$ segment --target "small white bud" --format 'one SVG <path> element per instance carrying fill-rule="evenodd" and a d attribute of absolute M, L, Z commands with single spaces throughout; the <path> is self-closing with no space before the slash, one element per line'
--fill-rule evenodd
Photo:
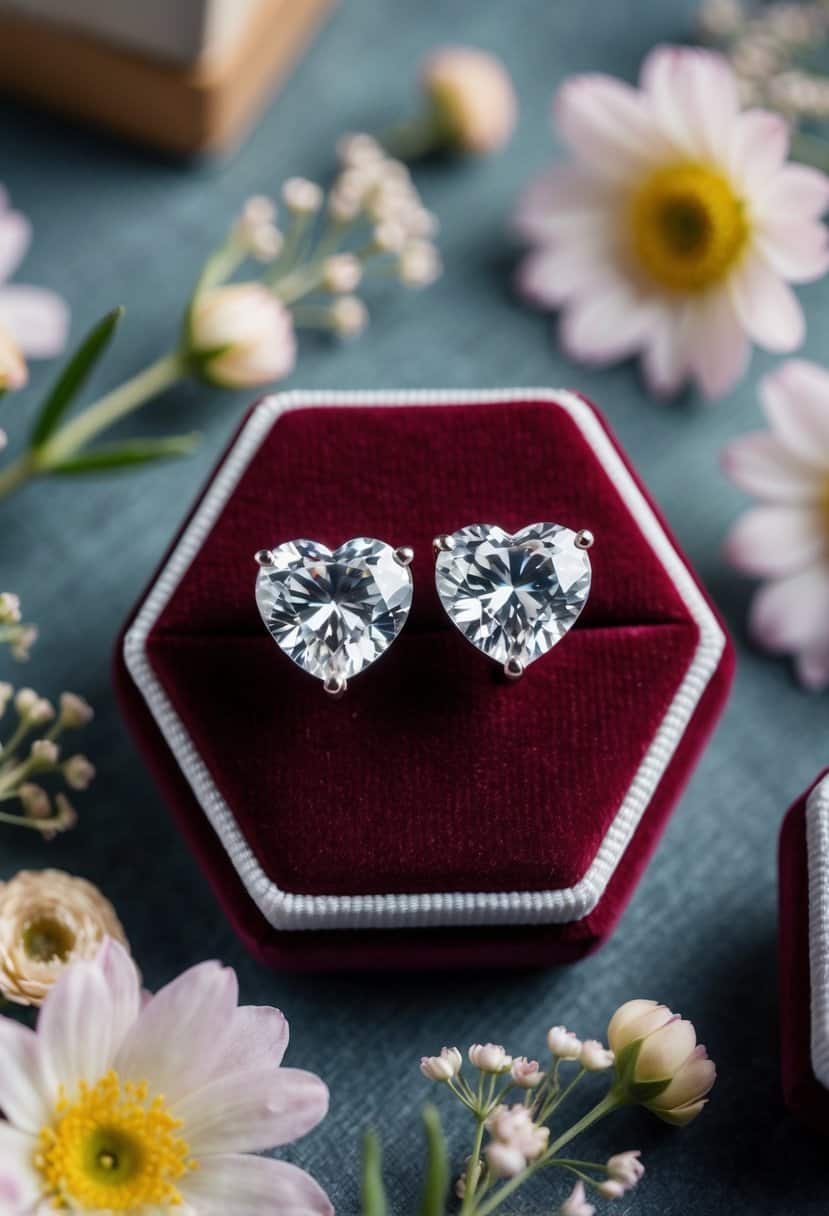
<path fill-rule="evenodd" d="M 520 1149 L 508 1143 L 499 1141 L 491 1141 L 487 1147 L 485 1153 L 490 1172 L 494 1177 L 501 1178 L 513 1177 L 523 1171 L 526 1167 L 527 1161 Z"/>
<path fill-rule="evenodd" d="M 599 1042 L 595 1040 L 587 1040 L 582 1044 L 579 1056 L 579 1061 L 584 1069 L 593 1072 L 605 1071 L 614 1065 L 614 1053 L 606 1048 Z"/>
<path fill-rule="evenodd" d="M 348 166 L 360 167 L 382 161 L 385 155 L 382 147 L 376 139 L 366 133 L 349 133 L 340 138 L 337 144 L 337 154 L 341 164 Z"/>
<path fill-rule="evenodd" d="M 242 219 L 252 226 L 274 223 L 276 215 L 276 206 L 270 198 L 262 195 L 251 196 L 245 203 L 242 212 Z"/>
<path fill-rule="evenodd" d="M 35 726 L 45 725 L 55 717 L 55 712 L 54 708 L 50 702 L 44 698 L 37 697 L 33 704 L 26 715 L 28 722 Z"/>
<path fill-rule="evenodd" d="M 358 197 L 353 196 L 335 187 L 329 195 L 328 206 L 329 214 L 334 221 L 341 224 L 349 223 L 359 215 L 362 207 L 362 200 Z"/>
<path fill-rule="evenodd" d="M 289 178 L 283 185 L 282 190 L 283 200 L 287 208 L 295 214 L 304 215 L 312 215 L 320 210 L 323 200 L 323 191 L 319 185 L 307 179 L 299 177 Z"/>
<path fill-rule="evenodd" d="M 407 237 L 406 231 L 402 225 L 394 221 L 387 221 L 377 225 L 373 232 L 373 245 L 379 252 L 399 253 L 405 246 Z"/>
<path fill-rule="evenodd" d="M 78 728 L 87 724 L 95 716 L 92 708 L 82 697 L 70 692 L 63 692 L 60 698 L 60 721 L 66 728 Z"/>
<path fill-rule="evenodd" d="M 462 1057 L 460 1051 L 455 1047 L 449 1048 L 443 1047 L 439 1055 L 430 1057 L 422 1057 L 420 1064 L 420 1072 L 429 1079 L 440 1082 L 445 1082 L 457 1076 L 462 1066 Z"/>
<path fill-rule="evenodd" d="M 51 768 L 56 764 L 59 754 L 59 748 L 53 741 L 46 739 L 38 739 L 31 744 L 30 755 L 33 769 L 46 769 Z"/>
<path fill-rule="evenodd" d="M 95 775 L 95 769 L 87 757 L 81 754 L 77 754 L 66 760 L 62 769 L 64 778 L 71 789 L 84 790 L 89 786 Z"/>
<path fill-rule="evenodd" d="M 14 690 L 13 686 L 7 682 L 0 682 L 0 716 L 4 713 L 9 702 L 13 696 Z"/>
<path fill-rule="evenodd" d="M 332 327 L 339 336 L 348 338 L 358 336 L 365 328 L 368 323 L 368 312 L 363 302 L 358 297 L 347 295 L 337 300 L 331 307 L 329 311 Z"/>
<path fill-rule="evenodd" d="M 361 281 L 363 270 L 360 260 L 354 255 L 350 253 L 341 253 L 327 258 L 323 265 L 323 285 L 329 292 L 344 293 L 354 291 Z"/>
<path fill-rule="evenodd" d="M 539 1067 L 539 1062 L 522 1057 L 514 1058 L 511 1071 L 512 1078 L 520 1088 L 531 1089 L 539 1085 L 544 1080 L 545 1074 Z"/>
<path fill-rule="evenodd" d="M 31 709 L 38 701 L 38 694 L 30 688 L 22 688 L 17 693 L 14 700 L 15 708 L 19 716 L 23 718 L 27 717 Z"/>
<path fill-rule="evenodd" d="M 412 287 L 428 286 L 441 276 L 442 264 L 437 248 L 428 241 L 418 240 L 409 242 L 400 254 L 398 265 L 399 276 L 404 285 Z"/>
<path fill-rule="evenodd" d="M 470 1063 L 475 1067 L 486 1073 L 501 1074 L 509 1071 L 512 1065 L 512 1058 L 502 1046 L 491 1043 L 485 1044 L 475 1044 L 470 1047 L 468 1053 Z"/>
<path fill-rule="evenodd" d="M 26 661 L 30 656 L 30 651 L 37 639 L 38 635 L 38 630 L 36 626 L 32 625 L 20 627 L 14 639 L 10 648 L 10 652 L 13 658 L 18 661 Z"/>
<path fill-rule="evenodd" d="M 57 831 L 66 831 L 71 829 L 77 824 L 78 818 L 77 813 L 72 805 L 63 793 L 58 793 L 55 799 L 57 810 L 58 825 L 57 823 Z"/>
<path fill-rule="evenodd" d="M 622 1197 L 625 1193 L 627 1188 L 621 1183 L 613 1179 L 608 1179 L 597 1185 L 597 1192 L 604 1198 L 611 1200 Z"/>
<path fill-rule="evenodd" d="M 581 1040 L 572 1032 L 561 1026 L 555 1026 L 548 1031 L 547 1038 L 548 1047 L 552 1055 L 562 1060 L 575 1060 L 579 1058 L 582 1046 Z"/>
<path fill-rule="evenodd" d="M 250 232 L 248 242 L 251 253 L 259 261 L 265 263 L 274 261 L 279 255 L 283 247 L 284 241 L 282 234 L 272 223 L 262 223 Z"/>
<path fill-rule="evenodd" d="M 47 792 L 40 786 L 34 783 L 28 782 L 20 786 L 18 793 L 22 808 L 26 817 L 32 819 L 45 819 L 51 816 L 51 803 Z"/>
<path fill-rule="evenodd" d="M 0 594 L 0 623 L 7 624 L 19 623 L 21 619 L 21 607 L 19 597 L 14 593 L 4 592 Z"/>
<path fill-rule="evenodd" d="M 645 1168 L 640 1159 L 641 1153 L 637 1150 L 632 1150 L 610 1157 L 607 1162 L 608 1177 L 630 1189 L 636 1185 L 645 1173 Z"/>

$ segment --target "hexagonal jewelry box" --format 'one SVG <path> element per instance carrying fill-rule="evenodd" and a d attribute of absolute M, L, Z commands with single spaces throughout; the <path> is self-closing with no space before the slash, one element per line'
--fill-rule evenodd
<path fill-rule="evenodd" d="M 237 930 L 255 953 L 274 966 L 309 968 L 522 965 L 576 960 L 609 937 L 716 722 L 729 688 L 734 658 L 724 627 L 639 479 L 595 408 L 575 393 L 540 389 L 280 394 L 254 405 L 186 520 L 124 629 L 116 654 L 115 675 L 124 713 L 143 755 Z M 352 682 L 337 702 L 279 651 L 261 621 L 254 597 L 255 551 L 303 537 L 334 547 L 355 536 L 413 548 L 414 599 L 405 627 L 382 659 Z M 497 524 L 512 534 L 539 520 L 593 532 L 591 592 L 573 630 L 513 683 L 465 639 L 443 611 L 436 592 L 432 539 L 475 523 Z"/>

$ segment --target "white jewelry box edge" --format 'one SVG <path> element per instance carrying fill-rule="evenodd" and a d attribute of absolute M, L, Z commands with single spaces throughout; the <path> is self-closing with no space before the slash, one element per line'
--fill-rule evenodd
<path fill-rule="evenodd" d="M 498 390 L 294 391 L 267 397 L 254 409 L 141 607 L 123 642 L 126 667 L 251 898 L 269 923 L 278 930 L 376 929 L 478 925 L 562 923 L 580 920 L 597 906 L 636 829 L 720 660 L 727 641 L 718 621 L 590 406 L 570 391 L 539 388 L 515 388 Z M 668 574 L 699 629 L 699 642 L 687 671 L 594 858 L 581 880 L 570 888 L 544 891 L 461 892 L 373 895 L 306 895 L 282 891 L 264 872 L 153 671 L 146 652 L 146 639 L 267 433 L 282 414 L 292 409 L 326 406 L 414 406 L 495 403 L 518 399 L 554 403 L 568 412 L 595 453 L 646 539 Z"/>
<path fill-rule="evenodd" d="M 809 899 L 809 952 L 811 995 L 811 1048 L 812 1066 L 816 1079 L 829 1091 L 829 775 L 814 788 L 807 801 L 806 811 Z"/>

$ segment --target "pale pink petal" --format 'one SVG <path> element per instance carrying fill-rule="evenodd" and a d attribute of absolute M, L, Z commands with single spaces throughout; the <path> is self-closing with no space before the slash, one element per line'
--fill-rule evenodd
<path fill-rule="evenodd" d="M 53 292 L 46 289 L 15 284 L 0 286 L 0 325 L 9 331 L 25 354 L 34 358 L 49 358 L 59 353 L 65 345 L 69 318 L 68 310 L 63 300 Z"/>
<path fill-rule="evenodd" d="M 0 1211 L 5 1216 L 27 1216 L 42 1193 L 38 1176 L 31 1163 L 37 1144 L 35 1139 L 0 1120 Z M 4 1199 L 8 1206 L 3 1206 Z"/>
<path fill-rule="evenodd" d="M 37 1039 L 33 1031 L 4 1016 L 0 1021 L 0 1109 L 9 1121 L 22 1131 L 35 1134 L 43 1127 L 49 1116 L 50 1107 L 45 1095 L 41 1078 Z"/>
<path fill-rule="evenodd" d="M 795 223 L 787 219 L 779 221 L 767 221 L 758 228 L 754 235 L 755 246 L 768 263 L 774 273 L 792 282 L 803 283 L 817 280 L 823 276 L 829 268 L 829 233 L 822 223 L 806 220 Z"/>
<path fill-rule="evenodd" d="M 754 576 L 775 578 L 791 574 L 816 561 L 826 549 L 825 520 L 820 508 L 776 505 L 756 507 L 748 510 L 735 523 L 725 543 L 725 555 L 736 567 Z"/>
<path fill-rule="evenodd" d="M 789 139 L 788 125 L 780 115 L 764 110 L 749 110 L 739 115 L 734 124 L 730 160 L 730 168 L 735 184 L 751 198 L 759 191 L 766 192 L 783 166 L 788 149 Z"/>
<path fill-rule="evenodd" d="M 221 1057 L 217 1062 L 217 1071 L 227 1073 L 257 1066 L 277 1068 L 281 1062 L 289 1042 L 289 1027 L 287 1019 L 278 1009 L 268 1007 L 242 1006 L 233 1014 L 231 1031 Z"/>
<path fill-rule="evenodd" d="M 141 980 L 135 964 L 124 947 L 112 939 L 107 939 L 102 947 L 97 960 L 109 989 L 112 1002 L 112 1016 L 111 1029 L 113 1054 L 119 1050 L 127 1034 L 139 1015 L 141 1004 Z"/>
<path fill-rule="evenodd" d="M 186 1203 L 190 1204 L 200 1216 L 275 1216 L 333 1216 L 334 1209 L 325 1193 L 307 1173 L 286 1162 L 256 1156 L 221 1154 L 202 1161 L 199 1169 L 190 1173 L 179 1185 Z"/>
<path fill-rule="evenodd" d="M 606 192 L 599 183 L 581 168 L 574 165 L 557 165 L 531 183 L 520 197 L 513 220 L 513 227 L 519 235 L 530 241 L 545 243 L 553 238 L 582 236 L 586 238 L 597 232 L 605 221 L 611 204 Z"/>
<path fill-rule="evenodd" d="M 786 449 L 801 460 L 822 470 L 829 480 L 829 370 L 806 360 L 792 359 L 782 364 L 778 370 L 766 376 L 761 382 L 760 393 L 766 415 L 776 436 Z"/>
<path fill-rule="evenodd" d="M 750 355 L 750 346 L 727 291 L 719 291 L 703 298 L 691 312 L 691 331 L 687 341 L 687 356 L 689 367 L 706 396 L 712 398 L 723 396 L 744 374 Z"/>
<path fill-rule="evenodd" d="M 27 219 L 21 214 L 14 211 L 4 210 L 0 215 L 0 283 L 3 283 L 12 276 L 27 252 L 31 239 L 31 227 Z"/>
<path fill-rule="evenodd" d="M 55 1099 L 62 1085 L 67 1095 L 73 1094 L 81 1080 L 94 1083 L 108 1071 L 112 1062 L 111 1038 L 112 998 L 101 968 L 96 963 L 80 961 L 67 968 L 47 995 L 40 1012 L 37 1029 L 40 1059 L 44 1085 L 51 1098 Z"/>
<path fill-rule="evenodd" d="M 645 303 L 637 299 L 624 281 L 609 279 L 595 284 L 592 291 L 569 304 L 562 316 L 560 330 L 561 345 L 569 356 L 579 361 L 592 364 L 605 364 L 628 356 L 641 348 L 645 342 L 653 319 L 652 309 Z"/>
<path fill-rule="evenodd" d="M 672 308 L 664 307 L 656 316 L 647 337 L 642 359 L 643 374 L 648 388 L 655 396 L 666 397 L 675 394 L 689 374 L 688 342 L 690 322 L 690 309 L 686 304 Z"/>
<path fill-rule="evenodd" d="M 175 1103 L 202 1086 L 212 1073 L 214 1062 L 224 1050 L 229 1038 L 238 995 L 238 987 L 235 972 L 215 962 L 207 962 L 186 971 L 157 993 L 144 1008 L 126 1037 L 116 1057 L 115 1067 L 124 1079 L 148 1082 L 151 1092 L 163 1094 L 169 1103 Z"/>
<path fill-rule="evenodd" d="M 723 464 L 726 472 L 734 483 L 748 493 L 769 501 L 791 504 L 814 504 L 818 502 L 824 489 L 825 476 L 815 467 L 797 458 L 773 435 L 767 431 L 756 431 L 733 440 L 723 451 Z"/>
<path fill-rule="evenodd" d="M 829 177 L 818 169 L 800 164 L 788 163 L 772 176 L 757 198 L 753 200 L 756 211 L 764 218 L 789 221 L 812 220 L 819 218 L 829 206 Z"/>
<path fill-rule="evenodd" d="M 520 264 L 517 275 L 517 286 L 522 297 L 539 307 L 558 307 L 573 295 L 587 289 L 593 281 L 605 276 L 606 272 L 596 255 L 595 245 L 573 242 L 554 247 L 541 247 L 527 255 Z"/>
<path fill-rule="evenodd" d="M 600 180 L 615 183 L 628 181 L 637 173 L 656 164 L 666 148 L 648 106 L 639 91 L 622 81 L 600 74 L 586 74 L 569 77 L 559 89 L 554 100 L 553 118 L 555 127 L 578 161 Z"/>
<path fill-rule="evenodd" d="M 825 644 L 812 648 L 806 649 L 796 656 L 796 669 L 799 679 L 803 686 L 812 691 L 819 692 L 829 688 L 829 640 Z"/>
<path fill-rule="evenodd" d="M 805 334 L 805 323 L 801 307 L 791 288 L 773 272 L 768 263 L 754 253 L 748 253 L 729 279 L 729 287 L 737 314 L 749 337 L 760 346 L 775 352 L 788 352 L 800 346 Z"/>
<path fill-rule="evenodd" d="M 797 652 L 803 650 L 812 650 L 829 643 L 829 566 L 819 564 L 793 575 L 766 584 L 755 595 L 750 614 L 750 629 L 753 637 L 764 648 L 778 652 Z"/>
<path fill-rule="evenodd" d="M 661 126 L 676 147 L 685 155 L 727 162 L 734 121 L 738 111 L 738 100 L 734 73 L 723 56 L 711 52 L 684 47 L 660 46 L 651 51 L 644 61 L 640 75 L 640 84 L 651 100 Z"/>
<path fill-rule="evenodd" d="M 315 1074 L 294 1069 L 266 1068 L 260 1065 L 255 1068 L 218 1078 L 171 1107 L 173 1115 L 182 1121 L 188 1143 L 197 1158 L 219 1152 L 257 1152 L 292 1142 L 308 1132 L 324 1118 L 328 1108 L 328 1089 Z"/>

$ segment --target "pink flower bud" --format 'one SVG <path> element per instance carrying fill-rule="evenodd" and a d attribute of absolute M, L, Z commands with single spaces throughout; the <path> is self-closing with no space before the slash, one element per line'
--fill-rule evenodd
<path fill-rule="evenodd" d="M 544 1080 L 545 1074 L 536 1060 L 531 1061 L 524 1057 L 518 1057 L 513 1060 L 511 1071 L 514 1082 L 522 1088 L 529 1089 L 536 1087 Z"/>
<path fill-rule="evenodd" d="M 289 374 L 295 363 L 296 347 L 293 320 L 288 310 L 262 283 L 248 282 L 227 285 L 207 290 L 199 295 L 192 309 L 190 321 L 190 352 L 201 375 L 210 382 L 226 388 L 254 387 L 278 380 Z"/>
<path fill-rule="evenodd" d="M 522 1172 L 526 1167 L 527 1162 L 520 1150 L 509 1144 L 498 1141 L 493 1141 L 486 1148 L 485 1155 L 490 1171 L 495 1177 L 504 1178 L 512 1177 Z"/>
<path fill-rule="evenodd" d="M 478 49 L 465 47 L 449 47 L 436 52 L 425 63 L 422 70 L 422 84 L 435 112 L 437 129 L 447 133 L 449 145 L 460 151 L 482 154 L 493 152 L 506 144 L 513 132 L 517 116 L 517 102 L 510 77 L 498 59 Z"/>
<path fill-rule="evenodd" d="M 612 1200 L 622 1197 L 625 1193 L 627 1188 L 619 1182 L 612 1179 L 607 1179 L 598 1185 L 597 1189 L 599 1194 L 604 1198 Z"/>
<path fill-rule="evenodd" d="M 462 1065 L 462 1057 L 460 1052 L 456 1047 L 449 1048 L 443 1047 L 439 1055 L 431 1057 L 421 1057 L 420 1068 L 423 1075 L 432 1080 L 440 1082 L 445 1082 L 453 1078 L 460 1072 Z"/>
<path fill-rule="evenodd" d="M 596 1207 L 586 1201 L 584 1184 L 580 1179 L 575 1185 L 570 1195 L 562 1204 L 559 1209 L 559 1216 L 595 1216 Z"/>
<path fill-rule="evenodd" d="M 608 1159 L 607 1163 L 608 1177 L 630 1189 L 635 1186 L 645 1173 L 645 1168 L 640 1159 L 642 1153 L 633 1150 L 615 1155 Z"/>
<path fill-rule="evenodd" d="M 588 1071 L 593 1072 L 603 1071 L 612 1067 L 614 1062 L 613 1052 L 608 1050 L 599 1042 L 595 1040 L 588 1040 L 582 1043 L 579 1059 L 581 1066 Z"/>
<path fill-rule="evenodd" d="M 548 1031 L 547 1038 L 548 1047 L 552 1054 L 559 1059 L 566 1060 L 575 1060 L 579 1058 L 582 1045 L 581 1040 L 572 1032 L 561 1026 L 555 1026 Z"/>
<path fill-rule="evenodd" d="M 485 1073 L 500 1074 L 510 1071 L 512 1063 L 512 1057 L 507 1054 L 503 1046 L 488 1043 L 486 1044 L 475 1044 L 469 1047 L 468 1056 L 471 1064 Z"/>

